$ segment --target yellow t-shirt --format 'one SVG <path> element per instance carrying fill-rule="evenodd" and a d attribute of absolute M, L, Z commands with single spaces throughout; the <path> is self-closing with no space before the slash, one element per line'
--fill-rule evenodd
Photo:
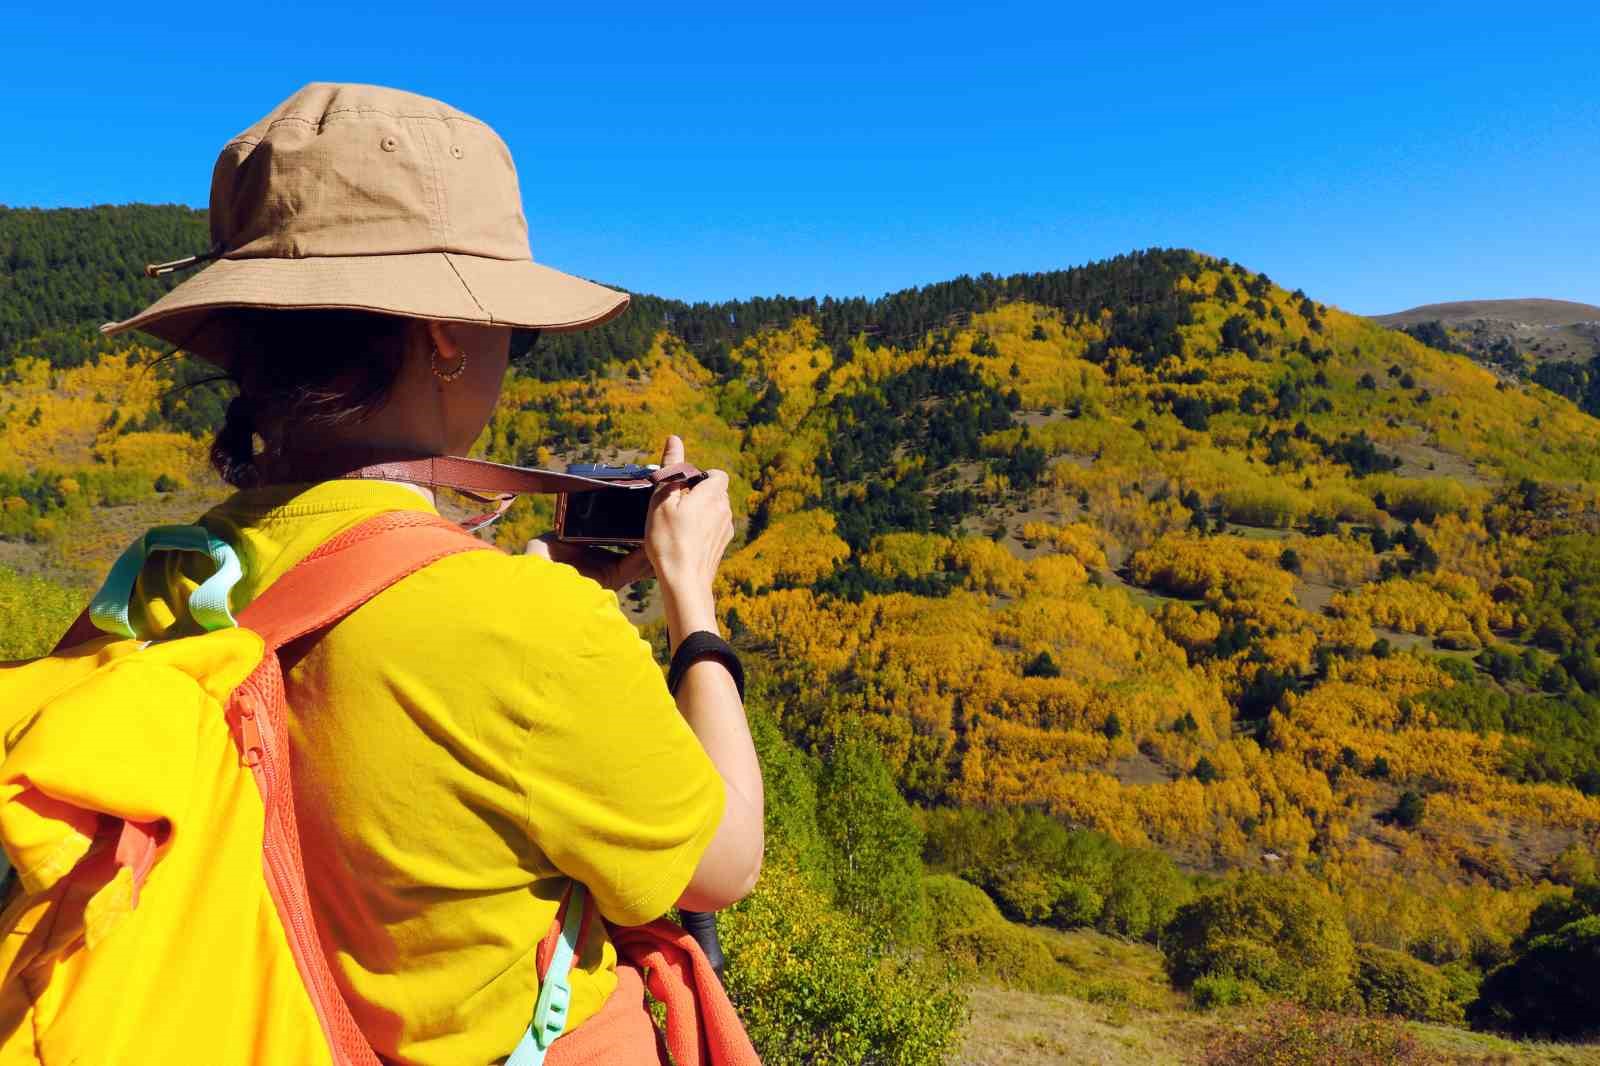
<path fill-rule="evenodd" d="M 640 924 L 662 915 L 683 891 L 723 816 L 724 790 L 720 776 L 676 708 L 649 647 L 621 613 L 615 595 L 566 566 L 535 557 L 474 551 L 441 560 L 392 587 L 325 633 L 297 662 L 286 652 L 294 788 L 310 896 L 324 950 L 359 1025 L 386 1061 L 422 1064 L 486 1064 L 508 1056 L 530 1020 L 537 993 L 536 953 L 570 877 L 588 886 L 602 916 L 620 924 Z M 373 482 L 336 481 L 240 492 L 202 518 L 202 524 L 236 548 L 247 573 L 232 598 L 235 611 L 329 537 L 383 511 L 431 509 L 406 487 Z M 134 596 L 134 623 L 141 633 L 176 635 L 191 625 L 180 607 L 210 564 L 193 552 L 153 557 Z M 593 1015 L 615 987 L 615 951 L 596 920 L 573 967 L 572 1027 Z"/>

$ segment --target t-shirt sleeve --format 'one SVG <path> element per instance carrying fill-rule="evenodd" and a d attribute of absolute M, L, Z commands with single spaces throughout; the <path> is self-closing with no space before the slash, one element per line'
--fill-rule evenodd
<path fill-rule="evenodd" d="M 560 872 L 585 884 L 605 918 L 622 925 L 642 924 L 663 915 L 682 894 L 721 821 L 725 800 L 723 780 L 676 706 L 650 648 L 619 609 L 615 594 L 563 566 L 529 558 L 542 622 L 530 627 L 541 639 L 528 648 L 524 682 L 538 696 L 520 765 L 528 802 L 528 829 L 531 839 Z"/>

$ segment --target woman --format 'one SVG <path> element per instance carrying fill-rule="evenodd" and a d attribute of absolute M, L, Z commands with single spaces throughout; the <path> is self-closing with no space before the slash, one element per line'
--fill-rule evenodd
<path fill-rule="evenodd" d="M 660 584 L 671 645 L 698 631 L 718 631 L 711 582 L 733 531 L 723 472 L 688 488 L 662 489 L 652 503 L 644 548 L 622 558 L 537 540 L 522 557 L 476 551 L 444 559 L 390 588 L 286 661 L 296 803 L 317 932 L 359 1026 L 384 1060 L 427 1065 L 503 1060 L 526 1027 L 538 985 L 535 950 L 571 880 L 582 882 L 604 918 L 625 926 L 653 920 L 672 906 L 714 911 L 748 894 L 760 869 L 763 787 L 735 680 L 717 657 L 694 661 L 671 697 L 649 650 L 619 610 L 614 590 L 653 571 Z M 435 509 L 432 487 L 346 479 L 307 483 L 339 457 L 465 454 L 489 422 L 515 341 L 535 330 L 581 330 L 621 312 L 627 296 L 532 263 L 510 154 L 489 127 L 434 100 L 371 86 L 309 85 L 224 147 L 214 172 L 210 214 L 214 249 L 155 271 L 213 262 L 135 318 L 104 328 L 148 331 L 225 368 L 241 388 L 211 451 L 217 469 L 240 490 L 201 521 L 237 549 L 247 571 L 233 598 L 238 609 L 330 536 L 385 511 Z M 143 634 L 181 634 L 188 594 L 206 573 L 196 559 L 158 555 L 141 575 L 133 616 Z M 574 967 L 569 1032 L 594 1015 L 616 986 L 616 953 L 601 922 L 587 923 Z M 682 441 L 668 439 L 662 462 L 682 461 Z"/>

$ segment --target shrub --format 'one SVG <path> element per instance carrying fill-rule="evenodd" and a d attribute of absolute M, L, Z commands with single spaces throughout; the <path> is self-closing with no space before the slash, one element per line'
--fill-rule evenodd
<path fill-rule="evenodd" d="M 1352 998 L 1355 963 L 1354 945 L 1334 900 L 1322 886 L 1300 875 L 1269 875 L 1251 871 L 1226 882 L 1179 909 L 1160 939 L 1170 976 L 1185 988 L 1204 975 L 1230 976 L 1255 983 L 1264 990 L 1314 1006 L 1341 1007 Z"/>
<path fill-rule="evenodd" d="M 1397 1015 L 1415 1020 L 1451 1023 L 1462 1021 L 1462 1009 L 1455 1000 L 1451 983 L 1439 970 L 1404 953 L 1369 944 L 1359 944 L 1356 950 L 1356 990 L 1367 1011 L 1372 1014 Z"/>
<path fill-rule="evenodd" d="M 1449 629 L 1439 633 L 1435 638 L 1435 643 L 1440 649 L 1463 651 L 1475 651 L 1481 649 L 1482 643 L 1471 631 L 1463 629 Z"/>
<path fill-rule="evenodd" d="M 923 812 L 927 833 L 924 858 L 931 868 L 953 873 L 983 888 L 1008 917 L 1066 927 L 1091 925 L 1116 935 L 1152 939 L 1194 893 L 1189 880 L 1166 855 L 1152 849 L 1128 849 L 1100 832 L 1068 829 L 1054 818 L 1035 812 L 941 808 Z"/>
<path fill-rule="evenodd" d="M 1066 928 L 1094 925 L 1106 911 L 1106 901 L 1095 888 L 1080 882 L 1067 882 L 1060 890 L 1052 902 L 1049 917 L 1052 924 Z"/>
<path fill-rule="evenodd" d="M 1103 931 L 1129 937 L 1150 937 L 1169 923 L 1179 908 L 1193 898 L 1194 890 L 1190 881 L 1164 853 L 1148 849 L 1124 849 L 1117 855 L 1096 925 Z"/>
<path fill-rule="evenodd" d="M 1195 979 L 1190 989 L 1195 1007 L 1202 1009 L 1225 1008 L 1260 1003 L 1264 998 L 1262 990 L 1252 982 L 1225 975 L 1207 974 Z"/>
<path fill-rule="evenodd" d="M 994 922 L 1003 921 L 995 904 L 982 889 L 954 875 L 948 874 L 935 874 L 924 877 L 924 892 L 927 903 L 927 917 L 926 930 L 930 940 L 937 944 L 952 935 Z"/>
<path fill-rule="evenodd" d="M 1207 1045 L 1202 1062 L 1207 1066 L 1429 1066 L 1442 1060 L 1424 1049 L 1399 1023 L 1375 1018 L 1355 1018 L 1328 1013 L 1310 1012 L 1289 1004 L 1277 1004 L 1264 1011 L 1248 1028 L 1224 1033 Z"/>
<path fill-rule="evenodd" d="M 1406 790 L 1400 797 L 1392 813 L 1393 822 L 1404 828 L 1414 828 L 1422 822 L 1426 809 L 1426 798 L 1414 790 Z"/>
<path fill-rule="evenodd" d="M 928 904 L 928 930 L 931 942 L 965 974 L 986 976 L 1015 987 L 1041 992 L 1060 992 L 1067 986 L 1067 975 L 1058 964 L 1048 944 L 1034 931 L 1007 922 L 983 890 L 953 875 L 930 875 L 923 880 Z"/>
<path fill-rule="evenodd" d="M 1038 932 L 1000 919 L 949 935 L 939 946 L 942 952 L 963 971 L 982 975 L 1013 987 L 1041 993 L 1057 993 L 1066 991 L 1070 983 L 1068 974 L 1057 962 L 1049 946 Z"/>
<path fill-rule="evenodd" d="M 0 662 L 45 655 L 71 624 L 88 598 L 87 594 L 74 591 L 36 577 L 21 575 L 0 566 Z"/>
<path fill-rule="evenodd" d="M 768 1066 L 886 1062 L 931 1066 L 946 1060 L 954 1051 L 966 1019 L 966 1002 L 949 971 L 890 952 L 863 930 L 857 921 L 837 910 L 787 861 L 769 859 L 754 893 L 723 913 L 719 925 L 728 962 L 726 986 L 759 1053 Z"/>
<path fill-rule="evenodd" d="M 1600 1014 L 1594 1010 L 1595 989 L 1600 986 L 1600 913 L 1570 922 L 1554 932 L 1534 937 L 1518 957 L 1495 970 L 1484 980 L 1479 997 L 1468 1013 L 1474 1025 L 1508 1031 L 1519 1035 L 1563 1039 L 1581 1039 L 1600 1035 Z"/>
<path fill-rule="evenodd" d="M 1456 960 L 1438 967 L 1438 972 L 1446 983 L 1451 1001 L 1464 1016 L 1465 1008 L 1478 997 L 1483 975 L 1470 963 L 1464 960 Z"/>

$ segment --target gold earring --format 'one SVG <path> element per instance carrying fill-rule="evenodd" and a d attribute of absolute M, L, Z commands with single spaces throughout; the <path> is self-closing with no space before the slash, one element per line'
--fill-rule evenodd
<path fill-rule="evenodd" d="M 441 362 L 441 353 L 436 345 L 433 349 L 430 358 L 430 370 L 438 379 L 447 384 L 453 382 L 462 376 L 466 368 L 467 362 L 467 353 L 463 349 L 459 354 L 457 363 L 453 368 L 446 370 Z"/>

